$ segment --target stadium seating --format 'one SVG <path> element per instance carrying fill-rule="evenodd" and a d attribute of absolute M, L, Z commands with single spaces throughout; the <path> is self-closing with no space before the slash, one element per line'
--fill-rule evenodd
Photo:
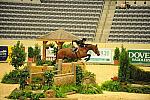
<path fill-rule="evenodd" d="M 70 32 L 80 37 L 84 37 L 88 39 L 90 41 L 92 41 L 95 36 L 96 31 L 98 23 L 100 19 L 103 8 L 104 2 L 104 0 L 39 0 L 42 2 L 40 3 L 21 3 L 13 2 L 9 1 L 11 2 L 3 2 L 0 1 L 0 38 L 21 39 L 33 39 L 48 33 L 49 32 L 54 31 L 60 28 L 64 28 L 65 30 Z"/>
<path fill-rule="evenodd" d="M 129 8 L 123 9 L 118 6 L 116 8 L 110 32 L 108 41 L 111 42 L 121 42 L 138 43 L 150 43 L 150 6 L 145 6 L 135 5 L 137 6 L 132 6 L 128 9 Z"/>

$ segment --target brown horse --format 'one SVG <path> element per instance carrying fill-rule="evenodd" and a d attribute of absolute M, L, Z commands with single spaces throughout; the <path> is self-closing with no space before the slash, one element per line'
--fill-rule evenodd
<path fill-rule="evenodd" d="M 89 57 L 87 58 L 86 59 L 87 62 L 89 60 L 91 55 L 86 53 L 90 50 L 91 50 L 96 54 L 99 56 L 100 55 L 99 51 L 97 47 L 97 45 L 87 44 L 85 44 L 85 47 L 79 47 L 77 52 L 75 52 L 77 53 L 73 52 L 72 48 L 66 48 L 60 49 L 57 53 L 57 59 L 71 58 L 80 59 L 84 57 L 88 57 L 87 56 Z"/>

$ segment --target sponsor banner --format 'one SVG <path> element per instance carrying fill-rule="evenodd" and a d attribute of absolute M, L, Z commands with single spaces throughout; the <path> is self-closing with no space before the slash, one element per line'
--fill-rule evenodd
<path fill-rule="evenodd" d="M 8 56 L 8 46 L 0 46 L 0 61 L 6 61 Z"/>
<path fill-rule="evenodd" d="M 90 60 L 86 62 L 92 62 L 105 63 L 112 63 L 112 53 L 111 49 L 99 49 L 100 55 L 101 56 L 97 56 L 94 52 L 90 50 L 88 53 L 89 54 L 91 54 Z"/>
<path fill-rule="evenodd" d="M 53 50 L 55 49 L 52 48 L 48 48 L 50 49 L 46 49 L 46 60 L 54 60 L 56 57 L 56 55 L 54 55 Z"/>
<path fill-rule="evenodd" d="M 141 63 L 150 64 L 150 50 L 128 50 L 129 57 L 131 61 L 131 63 Z"/>
<path fill-rule="evenodd" d="M 46 49 L 46 57 L 53 56 L 54 56 L 53 50 L 55 49 L 52 48 L 48 48 L 50 49 Z"/>

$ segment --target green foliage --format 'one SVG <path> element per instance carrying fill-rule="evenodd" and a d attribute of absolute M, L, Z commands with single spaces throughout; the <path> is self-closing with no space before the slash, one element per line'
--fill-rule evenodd
<path fill-rule="evenodd" d="M 58 50 L 58 49 L 55 45 L 54 43 L 50 43 L 48 46 L 51 48 L 53 48 L 52 52 L 55 56 L 56 54 Z"/>
<path fill-rule="evenodd" d="M 71 48 L 73 46 L 70 44 L 63 44 L 62 48 Z"/>
<path fill-rule="evenodd" d="M 77 65 L 79 66 L 76 66 L 76 83 L 77 87 L 79 85 L 81 85 L 83 77 L 83 69 L 82 71 L 81 66 Z"/>
<path fill-rule="evenodd" d="M 93 73 L 88 71 L 84 71 L 83 74 L 84 79 L 86 77 L 90 77 L 95 79 L 96 77 L 97 76 Z"/>
<path fill-rule="evenodd" d="M 88 94 L 98 94 L 102 93 L 100 86 L 96 85 L 98 84 L 94 84 L 82 85 L 82 84 L 78 86 L 74 84 L 70 84 L 72 85 L 66 85 L 57 87 L 55 86 L 51 88 L 56 91 L 56 97 L 66 97 L 65 93 L 72 92 L 72 91 L 76 91 L 77 93 Z"/>
<path fill-rule="evenodd" d="M 55 56 L 58 50 L 57 46 L 56 48 L 55 46 L 52 51 L 52 54 L 53 52 Z"/>
<path fill-rule="evenodd" d="M 69 85 L 64 85 L 59 87 L 61 91 L 61 92 L 66 93 L 74 91 L 77 91 L 77 86 L 74 84 L 67 84 Z"/>
<path fill-rule="evenodd" d="M 45 83 L 45 84 L 49 86 L 49 87 L 53 86 L 54 80 L 54 73 L 51 71 L 47 71 L 44 73 Z"/>
<path fill-rule="evenodd" d="M 24 86 L 26 82 L 25 81 L 29 75 L 29 72 L 24 70 L 11 70 L 13 71 L 9 72 L 9 74 L 5 74 L 3 78 L 2 79 L 1 83 L 12 84 L 18 84 L 19 82 L 21 89 L 23 85 L 23 90 L 24 88 Z"/>
<path fill-rule="evenodd" d="M 15 89 L 14 89 L 8 97 L 8 99 L 20 99 L 18 100 L 22 99 L 20 100 L 26 100 L 27 98 L 31 98 L 31 100 L 39 100 L 39 98 L 45 98 L 45 97 L 44 93 L 39 93 L 35 94 L 30 91 L 26 91 Z"/>
<path fill-rule="evenodd" d="M 47 60 L 43 63 L 46 64 L 49 66 L 52 66 L 52 61 L 48 60 Z"/>
<path fill-rule="evenodd" d="M 116 81 L 108 81 L 104 82 L 101 86 L 102 89 L 108 91 L 120 91 L 121 90 L 121 86 L 120 82 Z"/>
<path fill-rule="evenodd" d="M 42 89 L 42 85 L 36 84 L 30 84 L 32 90 L 41 90 Z"/>
<path fill-rule="evenodd" d="M 94 73 L 86 71 L 84 71 L 83 74 L 82 84 L 96 84 L 96 75 Z M 86 81 L 87 80 L 89 81 Z"/>
<path fill-rule="evenodd" d="M 38 64 L 40 64 L 41 60 L 41 54 L 40 56 L 41 51 L 39 45 L 37 44 L 36 43 L 34 48 L 30 47 L 28 49 L 28 57 L 30 58 L 34 58 L 34 61 Z"/>
<path fill-rule="evenodd" d="M 69 85 L 58 86 L 54 86 L 50 87 L 46 85 L 44 85 L 40 88 L 36 87 L 37 89 L 35 90 L 40 89 L 45 91 L 51 89 L 56 90 L 56 88 L 60 90 L 59 92 L 66 93 L 74 91 L 77 91 L 78 89 L 76 85 L 74 84 L 67 84 Z"/>
<path fill-rule="evenodd" d="M 66 96 L 66 94 L 62 92 L 61 88 L 59 87 L 53 86 L 52 89 L 56 92 L 55 97 L 58 98 L 65 98 Z"/>
<path fill-rule="evenodd" d="M 103 93 L 100 87 L 100 85 L 99 87 L 96 83 L 95 85 L 93 84 L 89 84 L 87 85 L 82 85 L 78 87 L 78 92 L 82 94 L 102 94 Z"/>
<path fill-rule="evenodd" d="M 26 81 L 29 75 L 29 72 L 25 70 L 21 70 L 19 74 L 19 79 L 20 89 L 23 89 L 21 90 L 25 89 Z"/>
<path fill-rule="evenodd" d="M 150 86 L 135 87 L 134 87 L 130 85 L 122 85 L 120 82 L 116 81 L 108 81 L 104 82 L 101 86 L 101 89 L 104 90 L 109 91 L 122 92 L 137 93 L 149 94 L 150 92 Z"/>
<path fill-rule="evenodd" d="M 23 92 L 20 90 L 14 89 L 16 90 L 11 91 L 13 92 L 7 97 L 10 99 L 19 99 L 19 97 L 23 95 Z"/>
<path fill-rule="evenodd" d="M 43 66 L 43 60 L 37 60 L 36 62 L 36 66 Z"/>
<path fill-rule="evenodd" d="M 42 90 L 44 90 L 45 91 L 50 89 L 50 87 L 46 85 L 43 85 L 41 89 Z"/>
<path fill-rule="evenodd" d="M 19 80 L 20 70 L 12 70 L 12 71 L 8 73 L 10 74 L 5 74 L 3 78 L 2 79 L 1 83 L 11 84 L 15 84 L 19 83 Z"/>
<path fill-rule="evenodd" d="M 12 47 L 11 61 L 11 65 L 15 67 L 16 70 L 20 69 L 18 68 L 21 67 L 23 64 L 24 66 L 24 60 L 25 62 L 26 55 L 23 44 L 19 43 L 21 42 L 19 40 L 16 45 L 14 45 L 13 49 Z"/>
<path fill-rule="evenodd" d="M 137 81 L 150 82 L 150 72 L 148 71 L 144 71 L 144 70 L 137 67 L 133 65 L 129 65 L 130 73 L 130 81 L 133 82 Z"/>
<path fill-rule="evenodd" d="M 32 78 L 32 84 L 30 84 L 32 90 L 41 90 L 42 88 L 42 81 L 43 79 L 39 77 L 36 77 Z"/>
<path fill-rule="evenodd" d="M 119 60 L 120 55 L 120 51 L 118 47 L 116 47 L 114 52 L 114 56 L 113 59 L 115 60 Z"/>
<path fill-rule="evenodd" d="M 47 61 L 42 60 L 38 60 L 36 63 L 37 66 L 43 66 L 43 64 L 47 64 L 48 66 L 52 66 L 56 63 L 54 61 L 46 60 Z"/>
<path fill-rule="evenodd" d="M 53 48 L 52 53 L 54 53 L 55 56 L 58 50 L 58 48 L 54 46 L 56 45 L 52 43 L 51 42 L 50 47 Z"/>
<path fill-rule="evenodd" d="M 32 100 L 41 100 L 38 98 L 45 98 L 45 94 L 43 93 L 39 93 L 33 94 L 32 92 L 31 99 Z"/>
<path fill-rule="evenodd" d="M 130 74 L 129 70 L 129 66 L 130 62 L 129 64 L 129 58 L 128 53 L 125 48 L 122 47 L 122 50 L 120 56 L 120 62 L 119 60 L 120 64 L 119 71 L 118 73 L 119 81 L 124 82 L 128 82 L 129 80 Z"/>
<path fill-rule="evenodd" d="M 55 46 L 55 44 L 54 43 L 50 43 L 48 46 L 51 48 L 54 48 Z"/>
<path fill-rule="evenodd" d="M 34 52 L 34 56 L 35 62 L 39 60 L 40 60 L 40 55 L 41 51 L 39 45 L 37 44 L 35 44 Z"/>
<path fill-rule="evenodd" d="M 122 91 L 132 93 L 137 93 L 150 94 L 150 86 L 137 87 L 133 87 L 130 85 L 126 87 L 124 87 L 123 86 Z"/>
<path fill-rule="evenodd" d="M 39 77 L 36 77 L 32 78 L 32 83 L 39 84 L 40 84 L 42 80 L 43 79 Z"/>
<path fill-rule="evenodd" d="M 34 56 L 34 49 L 32 47 L 28 47 L 28 58 L 33 58 Z"/>

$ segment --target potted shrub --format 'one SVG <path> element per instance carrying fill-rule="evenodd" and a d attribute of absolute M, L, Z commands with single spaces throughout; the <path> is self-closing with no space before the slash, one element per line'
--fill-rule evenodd
<path fill-rule="evenodd" d="M 39 45 L 37 44 L 35 44 L 35 47 L 33 53 L 34 51 L 33 55 L 34 53 L 33 58 L 34 56 L 34 60 L 35 64 L 38 60 L 41 60 L 41 54 L 40 56 L 41 51 Z"/>
<path fill-rule="evenodd" d="M 18 70 L 20 66 L 21 68 L 22 64 L 23 66 L 25 61 L 26 55 L 23 44 L 22 43 L 21 44 L 19 40 L 17 43 L 17 44 L 12 47 L 11 60 L 11 65 L 15 67 L 15 70 Z"/>
<path fill-rule="evenodd" d="M 118 47 L 116 47 L 114 53 L 114 58 L 113 56 L 114 64 L 114 65 L 118 65 L 119 63 L 119 61 L 120 51 Z"/>
<path fill-rule="evenodd" d="M 33 62 L 34 52 L 33 48 L 32 47 L 28 47 L 28 61 Z"/>

